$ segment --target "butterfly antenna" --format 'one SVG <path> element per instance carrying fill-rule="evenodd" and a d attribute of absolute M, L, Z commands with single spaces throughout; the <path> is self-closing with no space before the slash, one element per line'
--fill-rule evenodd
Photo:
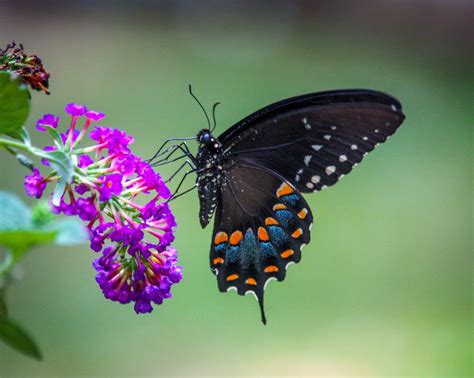
<path fill-rule="evenodd" d="M 191 84 L 189 84 L 189 92 L 190 94 L 198 104 L 201 108 L 204 113 L 205 117 L 206 117 L 209 129 L 211 128 L 211 125 L 210 120 L 207 113 L 205 109 L 201 103 L 193 93 Z"/>
<path fill-rule="evenodd" d="M 216 121 L 215 112 L 217 107 L 220 103 L 221 102 L 217 102 L 213 105 L 212 112 L 213 122 L 213 126 L 211 130 L 211 133 L 215 130 L 216 126 Z"/>

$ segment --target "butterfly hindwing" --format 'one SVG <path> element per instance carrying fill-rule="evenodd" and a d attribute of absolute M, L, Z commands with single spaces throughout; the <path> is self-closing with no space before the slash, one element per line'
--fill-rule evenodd
<path fill-rule="evenodd" d="M 285 279 L 287 265 L 301 261 L 301 248 L 310 241 L 310 228 L 313 220 L 311 212 L 306 202 L 297 189 L 280 177 L 265 169 L 248 164 L 244 161 L 239 161 L 226 171 L 226 183 L 222 188 L 216 218 L 210 256 L 211 269 L 216 273 L 219 290 L 224 292 L 234 289 L 241 295 L 254 293 L 260 304 L 264 322 L 263 299 L 266 283 L 273 279 L 280 281 Z"/>

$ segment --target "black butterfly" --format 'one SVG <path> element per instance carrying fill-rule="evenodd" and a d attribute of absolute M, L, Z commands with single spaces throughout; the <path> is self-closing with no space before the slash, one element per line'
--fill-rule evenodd
<path fill-rule="evenodd" d="M 210 255 L 210 267 L 217 277 L 218 287 L 221 292 L 236 290 L 240 296 L 252 292 L 260 304 L 262 323 L 266 323 L 263 303 L 266 284 L 273 279 L 284 281 L 288 265 L 301 261 L 301 250 L 310 240 L 310 232 L 313 220 L 311 210 L 301 193 L 318 191 L 334 184 L 360 162 L 365 155 L 393 134 L 404 120 L 401 105 L 395 98 L 382 93 L 369 90 L 336 90 L 309 94 L 291 98 L 272 104 L 246 117 L 216 138 L 210 129 L 201 130 L 198 135 L 199 149 L 197 155 L 193 156 L 184 144 L 174 146 L 185 152 L 194 168 L 189 172 L 196 172 L 200 206 L 199 218 L 202 228 L 206 227 L 215 213 L 215 218 Z M 162 160 L 170 161 L 168 156 Z"/>

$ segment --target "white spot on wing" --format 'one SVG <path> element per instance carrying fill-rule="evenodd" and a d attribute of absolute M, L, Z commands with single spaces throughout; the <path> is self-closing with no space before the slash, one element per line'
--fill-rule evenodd
<path fill-rule="evenodd" d="M 307 118 L 305 116 L 302 120 L 304 125 L 307 130 L 311 130 L 311 125 L 307 122 Z"/>
<path fill-rule="evenodd" d="M 317 151 L 322 150 L 320 149 L 324 146 L 318 144 L 314 144 L 313 146 L 312 144 L 312 148 L 316 150 Z"/>
<path fill-rule="evenodd" d="M 304 162 L 306 166 L 308 166 L 312 158 L 312 155 L 306 155 L 304 158 Z"/>
<path fill-rule="evenodd" d="M 328 140 L 328 142 L 331 138 L 331 135 L 324 135 L 324 139 Z"/>
<path fill-rule="evenodd" d="M 339 161 L 342 162 L 348 161 L 347 160 L 347 156 L 345 155 L 340 155 L 339 157 Z"/>
<path fill-rule="evenodd" d="M 298 182 L 300 181 L 300 176 L 297 174 L 295 178 L 295 181 Z"/>
<path fill-rule="evenodd" d="M 319 175 L 315 175 L 311 177 L 311 181 L 315 184 L 319 183 L 320 181 L 320 177 Z"/>
<path fill-rule="evenodd" d="M 351 146 L 351 150 L 357 150 L 358 146 L 356 144 L 352 144 Z"/>
<path fill-rule="evenodd" d="M 392 103 L 391 108 L 393 111 L 397 111 L 397 107 L 393 104 Z"/>
<path fill-rule="evenodd" d="M 313 189 L 314 187 L 313 183 L 309 182 L 307 183 L 306 184 L 306 185 L 309 189 Z"/>
<path fill-rule="evenodd" d="M 333 174 L 336 170 L 336 167 L 334 166 L 328 166 L 326 169 L 326 174 L 329 175 Z"/>
<path fill-rule="evenodd" d="M 233 286 L 232 286 L 228 288 L 227 291 L 228 292 L 233 291 L 237 291 L 237 287 Z"/>
<path fill-rule="evenodd" d="M 287 263 L 285 267 L 285 270 L 288 269 L 289 266 L 295 263 L 292 261 L 291 261 Z"/>
<path fill-rule="evenodd" d="M 337 128 L 337 126 L 331 126 L 331 130 L 336 130 Z"/>

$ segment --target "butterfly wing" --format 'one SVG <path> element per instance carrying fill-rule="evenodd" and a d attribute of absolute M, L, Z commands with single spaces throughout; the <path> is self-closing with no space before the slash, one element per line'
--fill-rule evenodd
<path fill-rule="evenodd" d="M 274 279 L 281 281 L 285 279 L 287 265 L 301 261 L 301 248 L 310 241 L 310 229 L 312 222 L 312 214 L 305 200 L 295 188 L 280 176 L 264 168 L 256 166 L 243 159 L 229 161 L 225 171 L 225 184 L 221 188 L 214 229 L 214 235 L 211 247 L 210 262 L 211 268 L 217 276 L 219 290 L 223 292 L 234 289 L 241 295 L 252 293 L 256 296 L 261 308 L 262 322 L 266 322 L 263 305 L 264 290 L 268 281 Z"/>
<path fill-rule="evenodd" d="M 382 93 L 368 90 L 342 90 L 317 93 L 295 97 L 276 103 L 256 112 L 238 123 L 222 134 L 219 139 L 230 157 L 247 159 L 258 165 L 277 173 L 294 185 L 297 189 L 303 192 L 315 191 L 334 184 L 339 178 L 348 173 L 371 151 L 395 132 L 404 119 L 400 103 L 392 97 Z"/>

